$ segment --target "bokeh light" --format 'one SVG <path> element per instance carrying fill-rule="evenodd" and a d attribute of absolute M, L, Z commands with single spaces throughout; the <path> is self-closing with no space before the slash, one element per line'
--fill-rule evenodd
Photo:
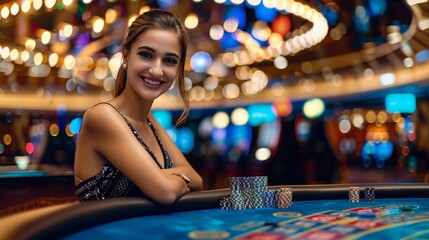
<path fill-rule="evenodd" d="M 193 54 L 190 61 L 191 67 L 194 71 L 199 72 L 201 73 L 206 71 L 211 65 L 212 63 L 212 59 L 210 55 L 206 52 L 201 51 L 194 54 Z"/>
<path fill-rule="evenodd" d="M 221 129 L 225 128 L 229 125 L 230 121 L 229 115 L 225 112 L 221 111 L 219 112 L 218 112 L 213 116 L 212 121 L 214 127 Z"/>
<path fill-rule="evenodd" d="M 307 100 L 306 100 L 303 106 L 303 112 L 306 117 L 311 118 L 317 118 L 321 116 L 324 113 L 325 109 L 325 104 L 322 99 L 316 98 L 312 98 Z"/>
<path fill-rule="evenodd" d="M 246 109 L 242 108 L 236 108 L 231 114 L 231 121 L 234 125 L 241 126 L 247 124 L 249 119 L 249 115 Z"/>

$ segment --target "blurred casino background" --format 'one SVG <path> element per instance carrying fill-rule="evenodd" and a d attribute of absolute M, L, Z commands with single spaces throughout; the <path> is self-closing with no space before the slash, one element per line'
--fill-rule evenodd
<path fill-rule="evenodd" d="M 192 164 L 203 175 L 206 189 L 228 187 L 228 176 L 268 175 L 269 185 L 370 182 L 429 182 L 429 3 L 425 0 L 316 0 L 306 1 L 284 0 L 153 0 L 147 1 L 85 0 L 0 0 L 0 181 L 13 192 L 14 187 L 5 180 L 39 176 L 71 176 L 75 144 L 84 111 L 97 102 L 109 100 L 117 72 L 121 63 L 120 43 L 127 25 L 140 13 L 155 7 L 170 10 L 183 21 L 191 36 L 186 65 L 186 85 L 190 94 L 192 111 L 185 125 L 176 127 L 174 123 L 180 114 L 182 106 L 175 86 L 155 103 L 154 113 Z M 58 186 L 52 192 L 65 187 Z"/>

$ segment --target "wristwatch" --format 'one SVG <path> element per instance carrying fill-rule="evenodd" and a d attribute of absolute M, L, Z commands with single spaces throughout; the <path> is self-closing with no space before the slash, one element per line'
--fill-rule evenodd
<path fill-rule="evenodd" d="M 185 182 L 187 184 L 191 183 L 190 182 L 190 179 L 184 174 L 182 173 L 178 174 L 180 173 L 172 173 L 172 175 L 178 176 L 182 178 Z"/>

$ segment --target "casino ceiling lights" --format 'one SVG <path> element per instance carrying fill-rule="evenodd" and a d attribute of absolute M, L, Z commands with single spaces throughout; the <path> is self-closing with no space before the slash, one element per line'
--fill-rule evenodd
<path fill-rule="evenodd" d="M 409 7 L 405 2 L 386 0 L 368 1 L 367 5 L 357 1 L 340 0 L 316 1 L 272 0 L 174 0 L 126 1 L 104 0 L 24 0 L 7 2 L 0 6 L 0 87 L 6 97 L 4 102 L 0 101 L 0 108 L 20 108 L 11 104 L 19 94 L 20 99 L 40 99 L 32 101 L 34 105 L 24 104 L 21 108 L 30 108 L 41 105 L 47 108 L 55 108 L 59 103 L 80 110 L 109 97 L 122 58 L 119 45 L 127 25 L 131 23 L 139 13 L 154 8 L 163 8 L 174 12 L 184 23 L 191 35 L 186 68 L 186 82 L 193 104 L 236 104 L 242 102 L 272 101 L 276 98 L 288 98 L 296 100 L 342 94 L 361 79 L 377 79 L 379 73 L 386 73 L 385 66 L 409 68 L 420 62 L 426 62 L 427 41 L 420 41 L 416 45 L 412 37 L 415 32 L 423 32 L 427 28 L 425 12 L 417 11 L 425 2 L 408 1 L 414 11 L 419 13 L 416 18 L 412 18 L 411 12 L 403 11 Z M 177 89 L 172 89 L 159 103 L 161 107 L 178 107 L 170 104 L 177 96 Z M 367 90 L 380 88 L 383 84 L 366 80 Z M 82 99 L 85 95 L 85 101 L 73 106 L 75 97 Z M 392 73 L 394 81 L 399 81 Z"/>

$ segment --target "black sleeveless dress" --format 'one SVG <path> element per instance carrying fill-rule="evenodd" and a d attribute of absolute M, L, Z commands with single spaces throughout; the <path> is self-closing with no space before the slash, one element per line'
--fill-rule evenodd
<path fill-rule="evenodd" d="M 83 181 L 77 185 L 76 195 L 79 201 L 97 200 L 113 198 L 134 197 L 146 197 L 135 184 L 117 169 L 114 165 L 108 162 L 102 167 L 102 170 L 98 174 Z M 122 117 L 136 138 L 142 145 L 161 169 L 162 167 L 157 160 L 155 155 L 152 151 L 146 144 L 132 125 L 122 113 L 112 105 L 106 102 L 98 104 L 107 104 L 114 108 Z M 165 163 L 165 168 L 173 168 L 174 164 L 168 153 L 164 147 L 160 139 L 156 133 L 155 129 L 151 122 L 150 122 L 148 118 L 148 122 L 162 150 Z"/>

